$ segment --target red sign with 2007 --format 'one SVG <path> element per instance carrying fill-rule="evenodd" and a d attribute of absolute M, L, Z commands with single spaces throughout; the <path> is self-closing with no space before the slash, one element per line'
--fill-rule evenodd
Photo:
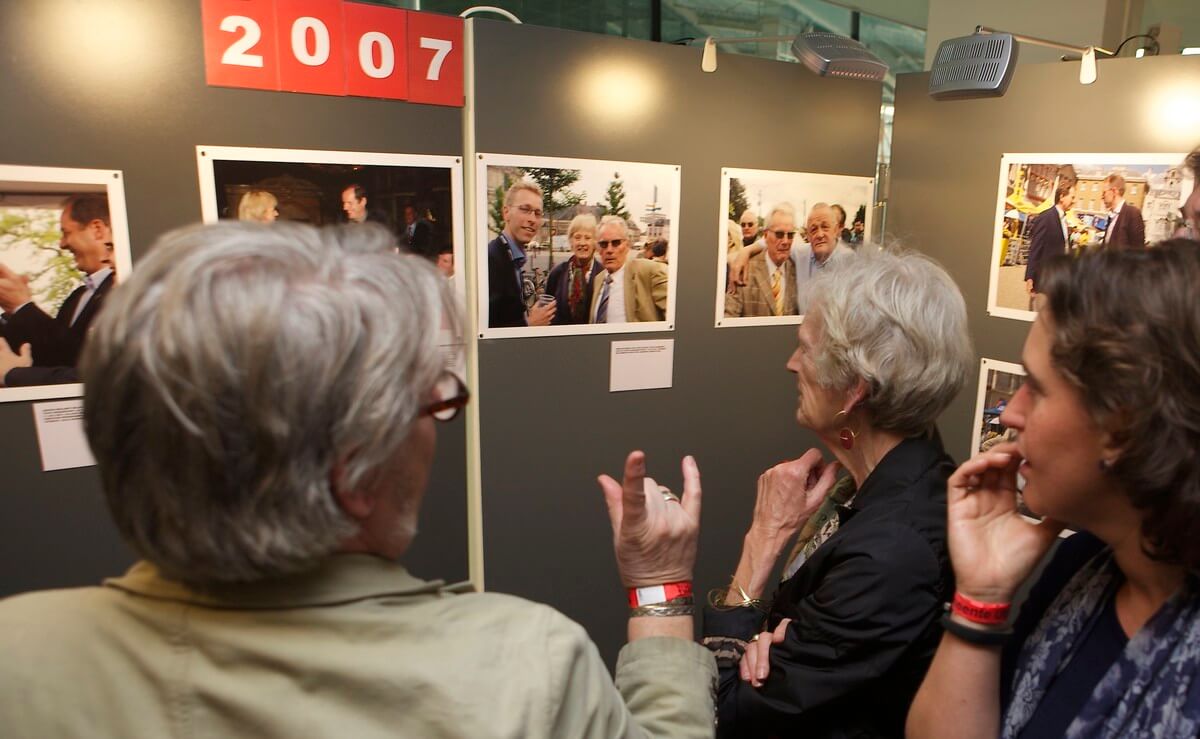
<path fill-rule="evenodd" d="M 372 97 L 459 107 L 463 105 L 462 19 L 340 0 L 201 0 L 207 80 L 208 85 L 333 95 Z"/>

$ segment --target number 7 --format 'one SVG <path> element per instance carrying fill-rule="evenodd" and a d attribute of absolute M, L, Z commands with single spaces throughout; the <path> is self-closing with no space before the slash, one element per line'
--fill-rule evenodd
<path fill-rule="evenodd" d="M 453 49 L 453 43 L 449 40 L 424 37 L 420 37 L 419 44 L 422 49 L 435 50 L 435 54 L 431 60 L 426 75 L 426 80 L 433 81 L 439 81 L 441 69 L 446 58 Z"/>

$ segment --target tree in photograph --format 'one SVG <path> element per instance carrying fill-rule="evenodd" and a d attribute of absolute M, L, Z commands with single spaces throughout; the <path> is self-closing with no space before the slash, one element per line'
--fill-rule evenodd
<path fill-rule="evenodd" d="M 82 283 L 83 275 L 76 269 L 74 258 L 70 252 L 60 248 L 59 210 L 51 208 L 0 208 L 0 261 L 28 276 L 34 301 L 48 313 L 54 315 L 72 291 Z"/>
<path fill-rule="evenodd" d="M 623 182 L 620 176 L 619 172 L 614 172 L 613 179 L 610 183 L 606 192 L 605 201 L 602 206 L 604 210 L 603 214 L 616 216 L 628 221 L 631 217 L 627 209 L 625 201 L 626 196 Z"/>
<path fill-rule="evenodd" d="M 750 207 L 746 197 L 746 193 L 745 188 L 738 178 L 730 178 L 729 201 L 729 211 L 728 218 L 736 222 L 739 221 L 741 214 L 746 211 Z"/>
<path fill-rule="evenodd" d="M 504 225 L 503 210 L 506 193 L 513 183 L 511 178 L 507 173 L 504 174 L 502 184 L 496 187 L 489 204 L 489 217 L 492 232 L 498 235 L 504 230 Z"/>
<path fill-rule="evenodd" d="M 522 172 L 537 184 L 543 191 L 543 207 L 549 232 L 548 239 L 548 270 L 554 264 L 553 239 L 556 234 L 555 216 L 561 211 L 581 203 L 585 195 L 571 191 L 570 186 L 576 183 L 581 177 L 581 171 L 577 169 L 535 168 L 523 168 Z"/>

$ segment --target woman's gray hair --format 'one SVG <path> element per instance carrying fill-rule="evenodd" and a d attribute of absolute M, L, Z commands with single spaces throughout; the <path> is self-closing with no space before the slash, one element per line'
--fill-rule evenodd
<path fill-rule="evenodd" d="M 811 299 L 823 322 L 823 335 L 813 357 L 819 384 L 828 387 L 849 388 L 862 378 L 870 390 L 862 405 L 874 427 L 908 436 L 926 433 L 965 384 L 974 356 L 968 332 L 965 304 L 960 291 L 947 272 L 934 261 L 917 253 L 881 253 L 856 255 L 829 265 L 812 284 Z"/>
<path fill-rule="evenodd" d="M 457 334 L 461 324 L 444 278 L 422 257 L 395 254 L 392 236 L 373 223 L 323 230 L 297 224 L 224 223 L 179 229 L 162 236 L 134 273 L 113 292 L 88 339 L 81 366 L 85 390 L 85 421 L 110 509 L 121 532 L 134 548 L 168 575 L 192 583 L 250 581 L 306 569 L 329 554 L 357 528 L 335 501 L 333 484 L 351 489 L 369 484 L 403 442 L 444 365 L 438 340 L 443 327 Z"/>

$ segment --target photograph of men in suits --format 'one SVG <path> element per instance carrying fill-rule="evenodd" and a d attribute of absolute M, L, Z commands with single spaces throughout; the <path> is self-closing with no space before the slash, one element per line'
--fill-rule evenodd
<path fill-rule="evenodd" d="M 409 251 L 433 259 L 437 254 L 434 244 L 433 224 L 419 213 L 417 207 L 411 203 L 406 203 L 403 208 L 404 226 L 401 233 L 400 243 Z"/>
<path fill-rule="evenodd" d="M 792 256 L 796 266 L 796 285 L 797 309 L 801 315 L 807 313 L 808 301 L 808 285 L 825 267 L 842 259 L 855 257 L 855 252 L 848 246 L 840 243 L 841 230 L 835 211 L 828 203 L 816 203 L 810 211 L 806 223 L 806 232 L 808 243 L 795 243 L 792 250 Z"/>
<path fill-rule="evenodd" d="M 73 291 L 52 318 L 33 301 L 28 279 L 0 265 L 0 308 L 3 312 L 0 332 L 6 342 L 0 342 L 0 385 L 7 387 L 53 384 L 78 381 L 75 367 L 90 325 L 101 309 L 105 298 L 114 283 L 113 241 L 107 196 L 100 194 L 85 194 L 70 197 L 64 203 L 60 220 L 61 234 L 60 247 L 73 255 L 76 267 L 85 275 L 84 284 Z"/>
<path fill-rule="evenodd" d="M 752 317 L 797 315 L 795 265 L 791 258 L 791 251 L 796 234 L 795 211 L 791 204 L 782 203 L 777 205 L 769 212 L 764 237 L 766 249 L 749 260 L 746 284 L 725 295 L 725 317 Z"/>
<path fill-rule="evenodd" d="M 1113 250 L 1134 249 L 1142 249 L 1145 245 L 1145 225 L 1141 211 L 1135 206 L 1124 201 L 1126 185 L 1124 177 L 1113 172 L 1105 178 L 1102 199 L 1110 214 L 1103 241 L 1104 248 Z"/>
<path fill-rule="evenodd" d="M 1035 217 L 1030 228 L 1030 243 L 1025 275 L 1026 289 L 1031 296 L 1038 292 L 1037 280 L 1040 269 L 1047 259 L 1055 255 L 1066 253 L 1069 242 L 1069 228 L 1066 221 L 1066 215 L 1076 198 L 1076 184 L 1072 182 L 1062 182 L 1055 190 L 1055 205 Z"/>
<path fill-rule="evenodd" d="M 629 259 L 630 241 L 627 222 L 622 218 L 606 214 L 600 221 L 597 240 L 598 251 L 604 270 L 593 278 L 593 295 L 590 313 L 592 323 L 613 323 L 659 321 L 665 320 L 669 281 L 667 264 L 649 259 Z"/>
<path fill-rule="evenodd" d="M 525 249 L 537 236 L 542 226 L 544 212 L 542 189 L 530 181 L 522 180 L 513 184 L 506 193 L 502 210 L 504 229 L 487 247 L 488 258 L 489 306 L 488 327 L 549 326 L 555 315 L 555 303 L 536 305 L 526 310 L 523 287 L 524 268 L 527 258 Z"/>

